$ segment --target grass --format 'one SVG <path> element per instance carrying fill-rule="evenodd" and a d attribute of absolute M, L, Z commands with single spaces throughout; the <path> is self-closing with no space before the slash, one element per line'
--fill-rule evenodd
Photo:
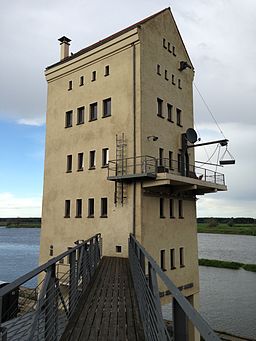
<path fill-rule="evenodd" d="M 256 264 L 247 264 L 236 262 L 230 261 L 226 261 L 211 259 L 199 259 L 199 265 L 204 266 L 214 267 L 221 268 L 225 268 L 229 269 L 238 270 L 242 268 L 247 271 L 256 272 Z"/>
<path fill-rule="evenodd" d="M 198 225 L 198 230 L 197 228 L 198 233 L 203 233 L 224 234 L 228 234 L 245 235 L 249 235 L 256 236 L 256 225 L 254 224 L 235 224 L 234 226 L 230 226 L 227 224 L 218 224 L 217 226 L 211 227 L 206 223 L 201 223 L 199 224 Z"/>

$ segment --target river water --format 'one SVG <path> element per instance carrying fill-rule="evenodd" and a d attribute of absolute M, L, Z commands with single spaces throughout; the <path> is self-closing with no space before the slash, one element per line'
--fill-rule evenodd
<path fill-rule="evenodd" d="M 256 273 L 240 270 L 221 269 L 209 267 L 200 267 L 200 290 L 201 312 L 206 319 L 213 328 L 246 337 L 256 338 Z M 9 282 L 13 280 L 36 267 L 38 264 L 40 233 L 40 229 L 18 228 L 0 228 L 0 281 L 5 281 Z M 256 237 L 252 236 L 220 235 L 212 234 L 198 234 L 199 252 L 199 258 L 203 258 L 227 260 L 232 260 L 240 262 L 256 264 Z M 164 314 L 166 318 L 170 317 L 170 312 L 171 308 L 166 306 L 164 310 Z"/>

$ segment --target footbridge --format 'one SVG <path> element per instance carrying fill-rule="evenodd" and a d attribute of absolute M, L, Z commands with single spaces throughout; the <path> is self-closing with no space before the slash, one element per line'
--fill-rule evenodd
<path fill-rule="evenodd" d="M 155 261 L 135 238 L 130 234 L 129 241 L 129 258 L 107 257 L 102 257 L 102 236 L 98 234 L 85 241 L 77 241 L 75 246 L 44 264 L 0 289 L 0 340 L 4 341 L 11 340 L 21 341 L 25 340 L 74 341 L 83 340 L 126 341 L 147 340 L 163 341 L 168 340 L 189 341 L 188 321 L 193 324 L 201 336 L 201 340 L 220 340 L 204 319 L 190 304 L 171 280 L 161 269 Z M 158 286 L 159 279 L 165 284 L 172 296 L 172 322 L 167 324 L 162 315 Z"/>

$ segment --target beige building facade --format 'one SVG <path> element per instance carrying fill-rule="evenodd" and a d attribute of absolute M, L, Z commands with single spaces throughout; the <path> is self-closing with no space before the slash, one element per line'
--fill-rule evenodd
<path fill-rule="evenodd" d="M 45 73 L 48 87 L 45 166 L 40 263 L 44 262 L 73 245 L 76 240 L 84 240 L 99 232 L 103 235 L 103 255 L 127 257 L 129 233 L 133 234 L 196 307 L 199 289 L 196 211 L 196 197 L 205 193 L 226 190 L 224 179 L 218 174 L 195 168 L 193 148 L 182 149 L 182 139 L 190 139 L 186 133 L 188 128 L 193 128 L 193 95 L 192 87 L 194 74 L 193 67 L 169 8 L 152 16 L 72 55 L 69 54 L 70 39 L 61 37 L 61 60 L 47 68 Z"/>

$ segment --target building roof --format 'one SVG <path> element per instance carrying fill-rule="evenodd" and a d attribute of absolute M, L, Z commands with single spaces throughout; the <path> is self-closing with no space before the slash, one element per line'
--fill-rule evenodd
<path fill-rule="evenodd" d="M 168 7 L 138 22 L 119 31 L 95 43 L 76 52 L 62 60 L 47 67 L 46 66 L 46 70 L 48 70 L 56 66 L 60 65 L 92 50 L 128 32 L 138 27 L 143 24 L 167 10 L 169 11 L 172 16 L 170 7 Z M 190 60 L 190 59 L 185 46 L 174 19 L 174 22 L 178 31 L 179 35 L 189 59 Z M 191 61 L 190 61 L 191 65 L 192 65 Z"/>
<path fill-rule="evenodd" d="M 107 37 L 85 48 L 84 48 L 68 57 L 62 60 L 47 67 L 46 70 L 47 70 L 58 65 L 62 64 L 75 58 L 96 48 L 116 38 L 129 31 L 134 29 L 140 25 L 141 25 L 163 12 L 167 10 L 170 10 L 170 6 L 138 22 Z"/>

